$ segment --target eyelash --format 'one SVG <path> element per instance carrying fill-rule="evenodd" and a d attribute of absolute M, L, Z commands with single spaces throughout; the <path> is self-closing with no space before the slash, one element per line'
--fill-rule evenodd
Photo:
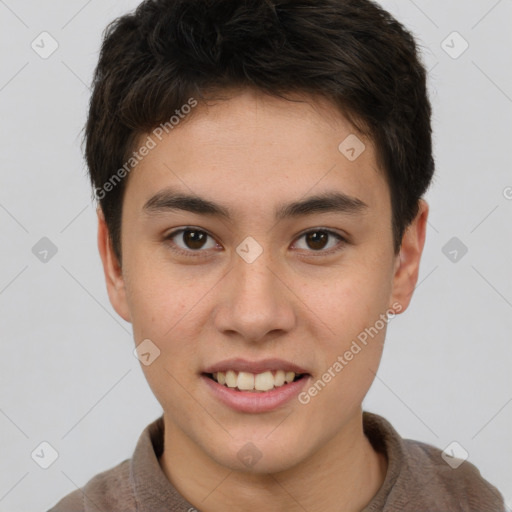
<path fill-rule="evenodd" d="M 215 238 L 204 230 L 196 228 L 192 226 L 188 226 L 185 228 L 181 228 L 170 233 L 164 237 L 164 240 L 172 242 L 168 246 L 173 252 L 181 256 L 192 257 L 208 257 L 207 250 L 197 249 L 199 250 L 185 250 L 177 246 L 172 240 L 176 236 L 190 230 L 196 231 L 202 234 L 205 234 L 213 239 Z M 320 256 L 327 256 L 338 252 L 342 250 L 347 241 L 344 237 L 337 233 L 326 228 L 313 228 L 301 233 L 296 240 L 297 240 L 311 233 L 321 232 L 338 239 L 339 243 L 335 247 L 328 250 L 323 250 L 321 249 L 317 251 L 311 250 L 306 251 L 315 257 Z"/>

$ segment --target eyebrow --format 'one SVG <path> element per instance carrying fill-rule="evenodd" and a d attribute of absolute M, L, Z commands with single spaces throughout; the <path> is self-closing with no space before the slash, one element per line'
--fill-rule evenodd
<path fill-rule="evenodd" d="M 360 199 L 339 192 L 326 192 L 297 201 L 279 205 L 275 213 L 275 219 L 280 220 L 287 218 L 299 217 L 319 213 L 339 213 L 351 215 L 364 212 L 369 206 Z M 201 215 L 215 216 L 230 220 L 234 217 L 229 208 L 196 195 L 181 193 L 168 188 L 159 192 L 150 198 L 143 206 L 143 211 L 149 215 L 166 213 L 172 211 L 182 210 Z"/>

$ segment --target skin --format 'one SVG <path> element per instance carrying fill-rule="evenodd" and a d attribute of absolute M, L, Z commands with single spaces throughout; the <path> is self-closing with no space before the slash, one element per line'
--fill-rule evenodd
<path fill-rule="evenodd" d="M 363 432 L 361 403 L 372 383 L 382 355 L 385 327 L 306 406 L 295 399 L 274 411 L 255 414 L 237 412 L 217 401 L 199 376 L 206 366 L 234 356 L 248 359 L 281 358 L 306 368 L 313 383 L 348 349 L 359 333 L 388 311 L 404 312 L 417 282 L 429 206 L 421 199 L 419 212 L 403 237 L 400 254 L 393 251 L 390 192 L 370 141 L 358 135 L 367 148 L 353 163 L 338 151 L 338 145 L 356 129 L 326 100 L 310 97 L 295 103 L 245 89 L 209 106 L 200 105 L 138 164 L 128 179 L 122 214 L 122 269 L 115 258 L 102 213 L 98 209 L 98 240 L 110 301 L 120 316 L 132 323 L 136 345 L 149 338 L 162 353 L 151 365 L 141 367 L 164 412 L 165 450 L 159 462 L 165 474 L 182 495 L 201 510 L 361 511 L 385 481 L 387 459 L 373 449 Z M 278 206 L 326 191 L 338 191 L 364 202 L 368 206 L 358 213 L 322 212 L 276 221 L 273 213 Z M 168 187 L 200 196 L 232 210 L 231 220 L 177 210 L 148 213 L 142 210 L 149 198 Z M 165 240 L 167 234 L 190 225 L 211 235 L 199 250 L 181 235 Z M 264 251 L 252 264 L 237 255 L 236 247 L 249 235 L 255 239 Z M 346 243 L 330 236 L 324 248 L 308 245 L 305 230 L 328 229 L 345 237 Z M 250 440 L 258 449 L 262 458 L 249 469 L 238 460 L 237 453 Z M 195 254 L 201 250 L 204 257 L 175 254 L 173 246 Z M 340 250 L 327 256 L 323 253 L 337 246 Z"/>

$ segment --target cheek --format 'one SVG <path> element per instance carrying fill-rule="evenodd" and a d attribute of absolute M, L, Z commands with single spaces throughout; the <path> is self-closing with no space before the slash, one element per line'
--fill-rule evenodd
<path fill-rule="evenodd" d="M 179 404 L 190 398 L 188 392 L 192 392 L 192 377 L 196 371 L 197 347 L 201 322 L 198 306 L 202 294 L 197 283 L 193 285 L 181 282 L 176 276 L 146 260 L 137 267 L 137 276 L 132 276 L 127 286 L 132 314 L 132 324 L 136 345 L 148 339 L 156 346 L 158 355 L 150 365 L 141 364 L 146 379 L 155 396 L 166 412 L 184 414 Z"/>
<path fill-rule="evenodd" d="M 141 338 L 155 338 L 156 343 L 172 336 L 172 332 L 178 328 L 181 322 L 193 308 L 200 298 L 202 285 L 201 279 L 194 281 L 188 280 L 185 272 L 181 271 L 178 266 L 172 266 L 160 258 L 155 258 L 155 251 L 131 251 L 130 258 L 126 260 L 126 274 L 125 281 L 127 297 L 130 309 L 135 338 L 137 342 Z"/>
<path fill-rule="evenodd" d="M 301 403 L 311 403 L 310 413 L 317 417 L 319 433 L 328 423 L 333 429 L 338 428 L 340 419 L 356 414 L 374 379 L 381 360 L 387 325 L 386 316 L 386 300 L 372 300 L 368 297 L 366 303 L 355 299 L 360 297 L 354 292 L 354 302 L 348 301 L 349 294 L 345 295 L 346 302 L 340 302 L 338 310 L 332 306 L 330 317 L 331 327 L 334 332 L 327 340 L 316 341 L 315 352 L 321 355 L 321 364 L 309 387 L 305 389 Z"/>
<path fill-rule="evenodd" d="M 132 317 L 132 324 L 136 345 L 149 338 L 159 350 L 159 356 L 151 365 L 142 367 L 149 385 L 161 403 L 173 396 L 178 396 L 184 390 L 180 385 L 189 387 L 196 371 L 199 343 L 205 320 L 203 310 L 207 293 L 219 279 L 209 275 L 203 278 L 191 279 L 178 267 L 169 265 L 164 262 L 152 259 L 148 257 L 133 258 L 128 269 L 137 269 L 137 272 L 128 272 L 127 289 Z"/>
<path fill-rule="evenodd" d="M 324 401 L 333 401 L 341 406 L 349 406 L 349 403 L 355 404 L 364 397 L 373 380 L 381 358 L 388 320 L 387 318 L 389 298 L 391 293 L 391 282 L 389 274 L 368 268 L 358 273 L 351 272 L 331 283 L 320 293 L 313 294 L 315 302 L 312 308 L 327 326 L 329 335 L 315 341 L 315 351 L 321 355 L 320 373 L 317 377 L 321 380 L 317 387 L 329 387 L 328 393 L 322 393 Z"/>
<path fill-rule="evenodd" d="M 392 289 L 392 275 L 388 272 L 383 272 L 376 265 L 372 268 L 363 266 L 359 269 L 352 267 L 338 273 L 335 279 L 331 279 L 327 286 L 311 291 L 307 294 L 315 299 L 312 307 L 327 324 L 332 335 L 341 341 L 356 337 L 363 330 L 373 324 L 387 311 Z"/>

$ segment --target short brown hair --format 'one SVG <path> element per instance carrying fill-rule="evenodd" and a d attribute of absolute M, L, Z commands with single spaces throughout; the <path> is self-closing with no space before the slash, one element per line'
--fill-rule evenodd
<path fill-rule="evenodd" d="M 426 89 L 426 71 L 421 63 L 414 37 L 396 20 L 372 0 L 145 0 L 136 10 L 113 21 L 106 29 L 98 64 L 95 71 L 88 119 L 85 129 L 86 157 L 93 189 L 102 191 L 99 201 L 105 217 L 116 256 L 121 261 L 121 216 L 125 180 L 118 180 L 113 187 L 103 188 L 126 163 L 138 137 L 163 123 L 192 98 L 202 101 L 214 90 L 251 87 L 275 96 L 282 96 L 292 92 L 326 96 L 362 133 L 370 136 L 375 145 L 379 164 L 384 170 L 390 188 L 395 251 L 399 250 L 404 231 L 418 212 L 418 202 L 430 184 L 434 170 L 430 124 L 431 108 Z"/>

